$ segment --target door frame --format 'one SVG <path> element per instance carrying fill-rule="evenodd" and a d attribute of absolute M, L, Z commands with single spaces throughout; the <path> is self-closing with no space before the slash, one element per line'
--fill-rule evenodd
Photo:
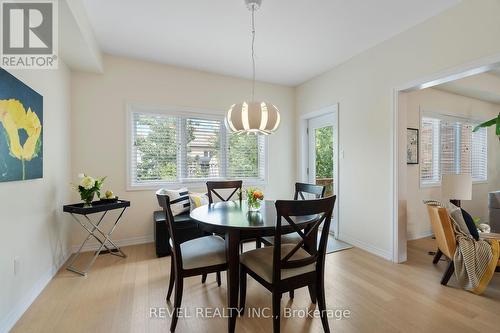
<path fill-rule="evenodd" d="M 333 113 L 335 121 L 334 128 L 334 193 L 337 195 L 335 204 L 334 217 L 335 222 L 333 228 L 336 239 L 340 238 L 340 228 L 339 213 L 340 209 L 339 202 L 339 191 L 340 187 L 339 180 L 339 174 L 340 170 L 339 163 L 340 150 L 339 139 L 339 105 L 337 103 L 322 108 L 318 110 L 301 115 L 298 123 L 299 129 L 299 139 L 298 146 L 299 144 L 298 165 L 298 177 L 301 182 L 308 182 L 308 177 L 307 170 L 309 161 L 308 142 L 308 135 L 307 131 L 308 125 L 308 121 L 313 118 Z"/>
<path fill-rule="evenodd" d="M 462 64 L 394 87 L 392 93 L 392 124 L 391 128 L 393 161 L 392 168 L 393 179 L 392 180 L 392 190 L 393 194 L 392 207 L 392 261 L 396 263 L 401 263 L 407 261 L 406 208 L 406 128 L 406 109 L 399 106 L 400 101 L 399 94 L 401 93 L 429 88 L 441 84 L 474 75 L 486 72 L 496 67 L 500 66 L 500 53 Z"/>

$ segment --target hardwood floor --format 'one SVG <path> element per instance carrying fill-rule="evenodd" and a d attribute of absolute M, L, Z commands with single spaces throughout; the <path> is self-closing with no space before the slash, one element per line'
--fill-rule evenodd
<path fill-rule="evenodd" d="M 433 240 L 424 239 L 410 242 L 408 248 L 408 262 L 400 265 L 394 264 L 355 248 L 327 255 L 325 283 L 326 287 L 327 308 L 350 310 L 350 318 L 338 320 L 330 319 L 330 326 L 333 331 L 341 332 L 500 332 L 500 274 L 496 274 L 484 295 L 477 296 L 459 289 L 453 276 L 447 288 L 440 285 L 440 278 L 446 267 L 445 261 L 432 266 L 432 258 L 426 252 L 434 249 Z M 13 332 L 168 332 L 170 320 L 167 312 L 164 319 L 150 318 L 150 308 L 171 309 L 170 304 L 165 303 L 170 263 L 169 257 L 159 259 L 155 257 L 153 244 L 147 244 L 123 248 L 129 258 L 123 259 L 107 255 L 99 258 L 87 278 L 83 278 L 63 269 L 55 277 L 14 327 Z M 192 318 L 180 318 L 176 332 L 226 332 L 226 318 L 195 318 L 196 308 L 205 307 L 222 309 L 226 304 L 225 277 L 221 288 L 217 287 L 214 274 L 210 274 L 205 285 L 200 283 L 200 277 L 186 279 L 182 306 Z M 271 294 L 252 279 L 248 279 L 247 310 L 244 317 L 237 319 L 237 332 L 272 332 L 272 318 L 248 318 L 248 308 L 271 308 Z M 282 320 L 282 332 L 323 332 L 320 319 L 287 318 Z M 296 290 L 293 302 L 284 294 L 282 301 L 282 311 L 285 306 L 294 310 L 315 309 L 310 303 L 307 288 Z"/>

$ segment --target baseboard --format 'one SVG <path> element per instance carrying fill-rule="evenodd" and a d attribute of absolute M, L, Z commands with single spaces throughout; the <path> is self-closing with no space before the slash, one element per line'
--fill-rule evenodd
<path fill-rule="evenodd" d="M 407 261 L 407 254 L 403 254 L 405 255 L 401 255 L 400 254 L 398 263 L 403 263 Z"/>
<path fill-rule="evenodd" d="M 413 240 L 415 240 L 432 236 L 433 234 L 432 230 L 425 230 L 427 231 L 423 231 L 414 233 L 408 233 L 407 235 L 407 239 L 408 241 Z"/>
<path fill-rule="evenodd" d="M 343 233 L 339 235 L 339 239 L 354 246 L 364 250 L 378 256 L 390 261 L 392 261 L 392 255 L 390 251 L 387 251 L 376 247 L 372 245 L 358 240 L 344 233 Z"/>
<path fill-rule="evenodd" d="M 122 239 L 113 239 L 113 241 L 117 246 L 121 247 L 149 243 L 154 242 L 154 235 L 148 235 L 144 236 Z M 92 251 L 96 251 L 100 247 L 100 243 L 96 242 L 89 242 L 83 247 L 82 252 Z M 79 249 L 80 245 L 73 245 L 72 248 L 72 253 L 74 253 Z"/>
<path fill-rule="evenodd" d="M 53 265 L 46 273 L 41 276 L 31 289 L 26 295 L 22 297 L 20 301 L 12 307 L 12 309 L 5 318 L 2 319 L 0 323 L 0 332 L 5 333 L 9 332 L 14 326 L 24 313 L 41 293 L 48 284 L 56 274 L 59 270 L 69 258 L 72 252 L 68 251 L 63 256 L 60 261 Z"/>

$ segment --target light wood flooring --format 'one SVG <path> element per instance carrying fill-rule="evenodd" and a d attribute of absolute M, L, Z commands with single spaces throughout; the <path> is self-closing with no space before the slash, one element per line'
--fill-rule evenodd
<path fill-rule="evenodd" d="M 350 310 L 350 318 L 340 320 L 330 319 L 330 328 L 336 332 L 500 332 L 500 274 L 496 274 L 484 295 L 477 296 L 457 288 L 455 277 L 451 279 L 448 288 L 438 284 L 447 264 L 441 261 L 435 267 L 427 251 L 434 249 L 434 241 L 429 238 L 410 242 L 408 248 L 408 262 L 404 264 L 394 264 L 356 248 L 329 254 L 326 265 L 326 296 L 328 308 Z M 14 327 L 13 332 L 169 332 L 170 318 L 158 319 L 150 318 L 150 307 L 170 309 L 170 304 L 165 303 L 165 295 L 168 284 L 170 257 L 155 258 L 153 243 L 122 248 L 128 255 L 127 259 L 106 255 L 99 258 L 87 277 L 83 278 L 62 268 L 55 277 Z M 226 318 L 194 318 L 197 307 L 222 308 L 226 305 L 225 275 L 222 286 L 218 288 L 213 274 L 208 277 L 206 284 L 201 284 L 200 277 L 186 279 L 182 306 L 192 318 L 180 318 L 176 332 L 226 332 Z M 282 332 L 322 332 L 321 319 L 282 318 Z M 271 308 L 271 294 L 249 277 L 247 300 L 247 307 L 258 308 Z M 272 320 L 268 318 L 253 318 L 245 316 L 237 319 L 236 332 L 272 332 Z M 284 294 L 281 308 L 286 306 L 296 310 L 313 309 L 306 289 L 296 290 L 293 302 Z"/>

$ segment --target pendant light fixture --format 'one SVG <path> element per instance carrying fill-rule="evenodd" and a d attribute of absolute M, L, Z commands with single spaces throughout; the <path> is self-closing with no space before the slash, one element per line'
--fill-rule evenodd
<path fill-rule="evenodd" d="M 252 79 L 252 86 L 251 101 L 233 104 L 228 111 L 225 121 L 227 127 L 231 132 L 236 133 L 259 134 L 259 133 L 267 135 L 273 133 L 278 127 L 280 123 L 280 116 L 279 111 L 276 106 L 270 103 L 262 101 L 255 101 L 254 97 L 255 91 L 255 72 L 256 72 L 254 47 L 255 41 L 255 11 L 259 9 L 261 4 L 262 0 L 245 0 L 246 5 L 251 12 L 251 28 L 252 38 L 251 47 L 252 69 L 253 76 Z"/>

